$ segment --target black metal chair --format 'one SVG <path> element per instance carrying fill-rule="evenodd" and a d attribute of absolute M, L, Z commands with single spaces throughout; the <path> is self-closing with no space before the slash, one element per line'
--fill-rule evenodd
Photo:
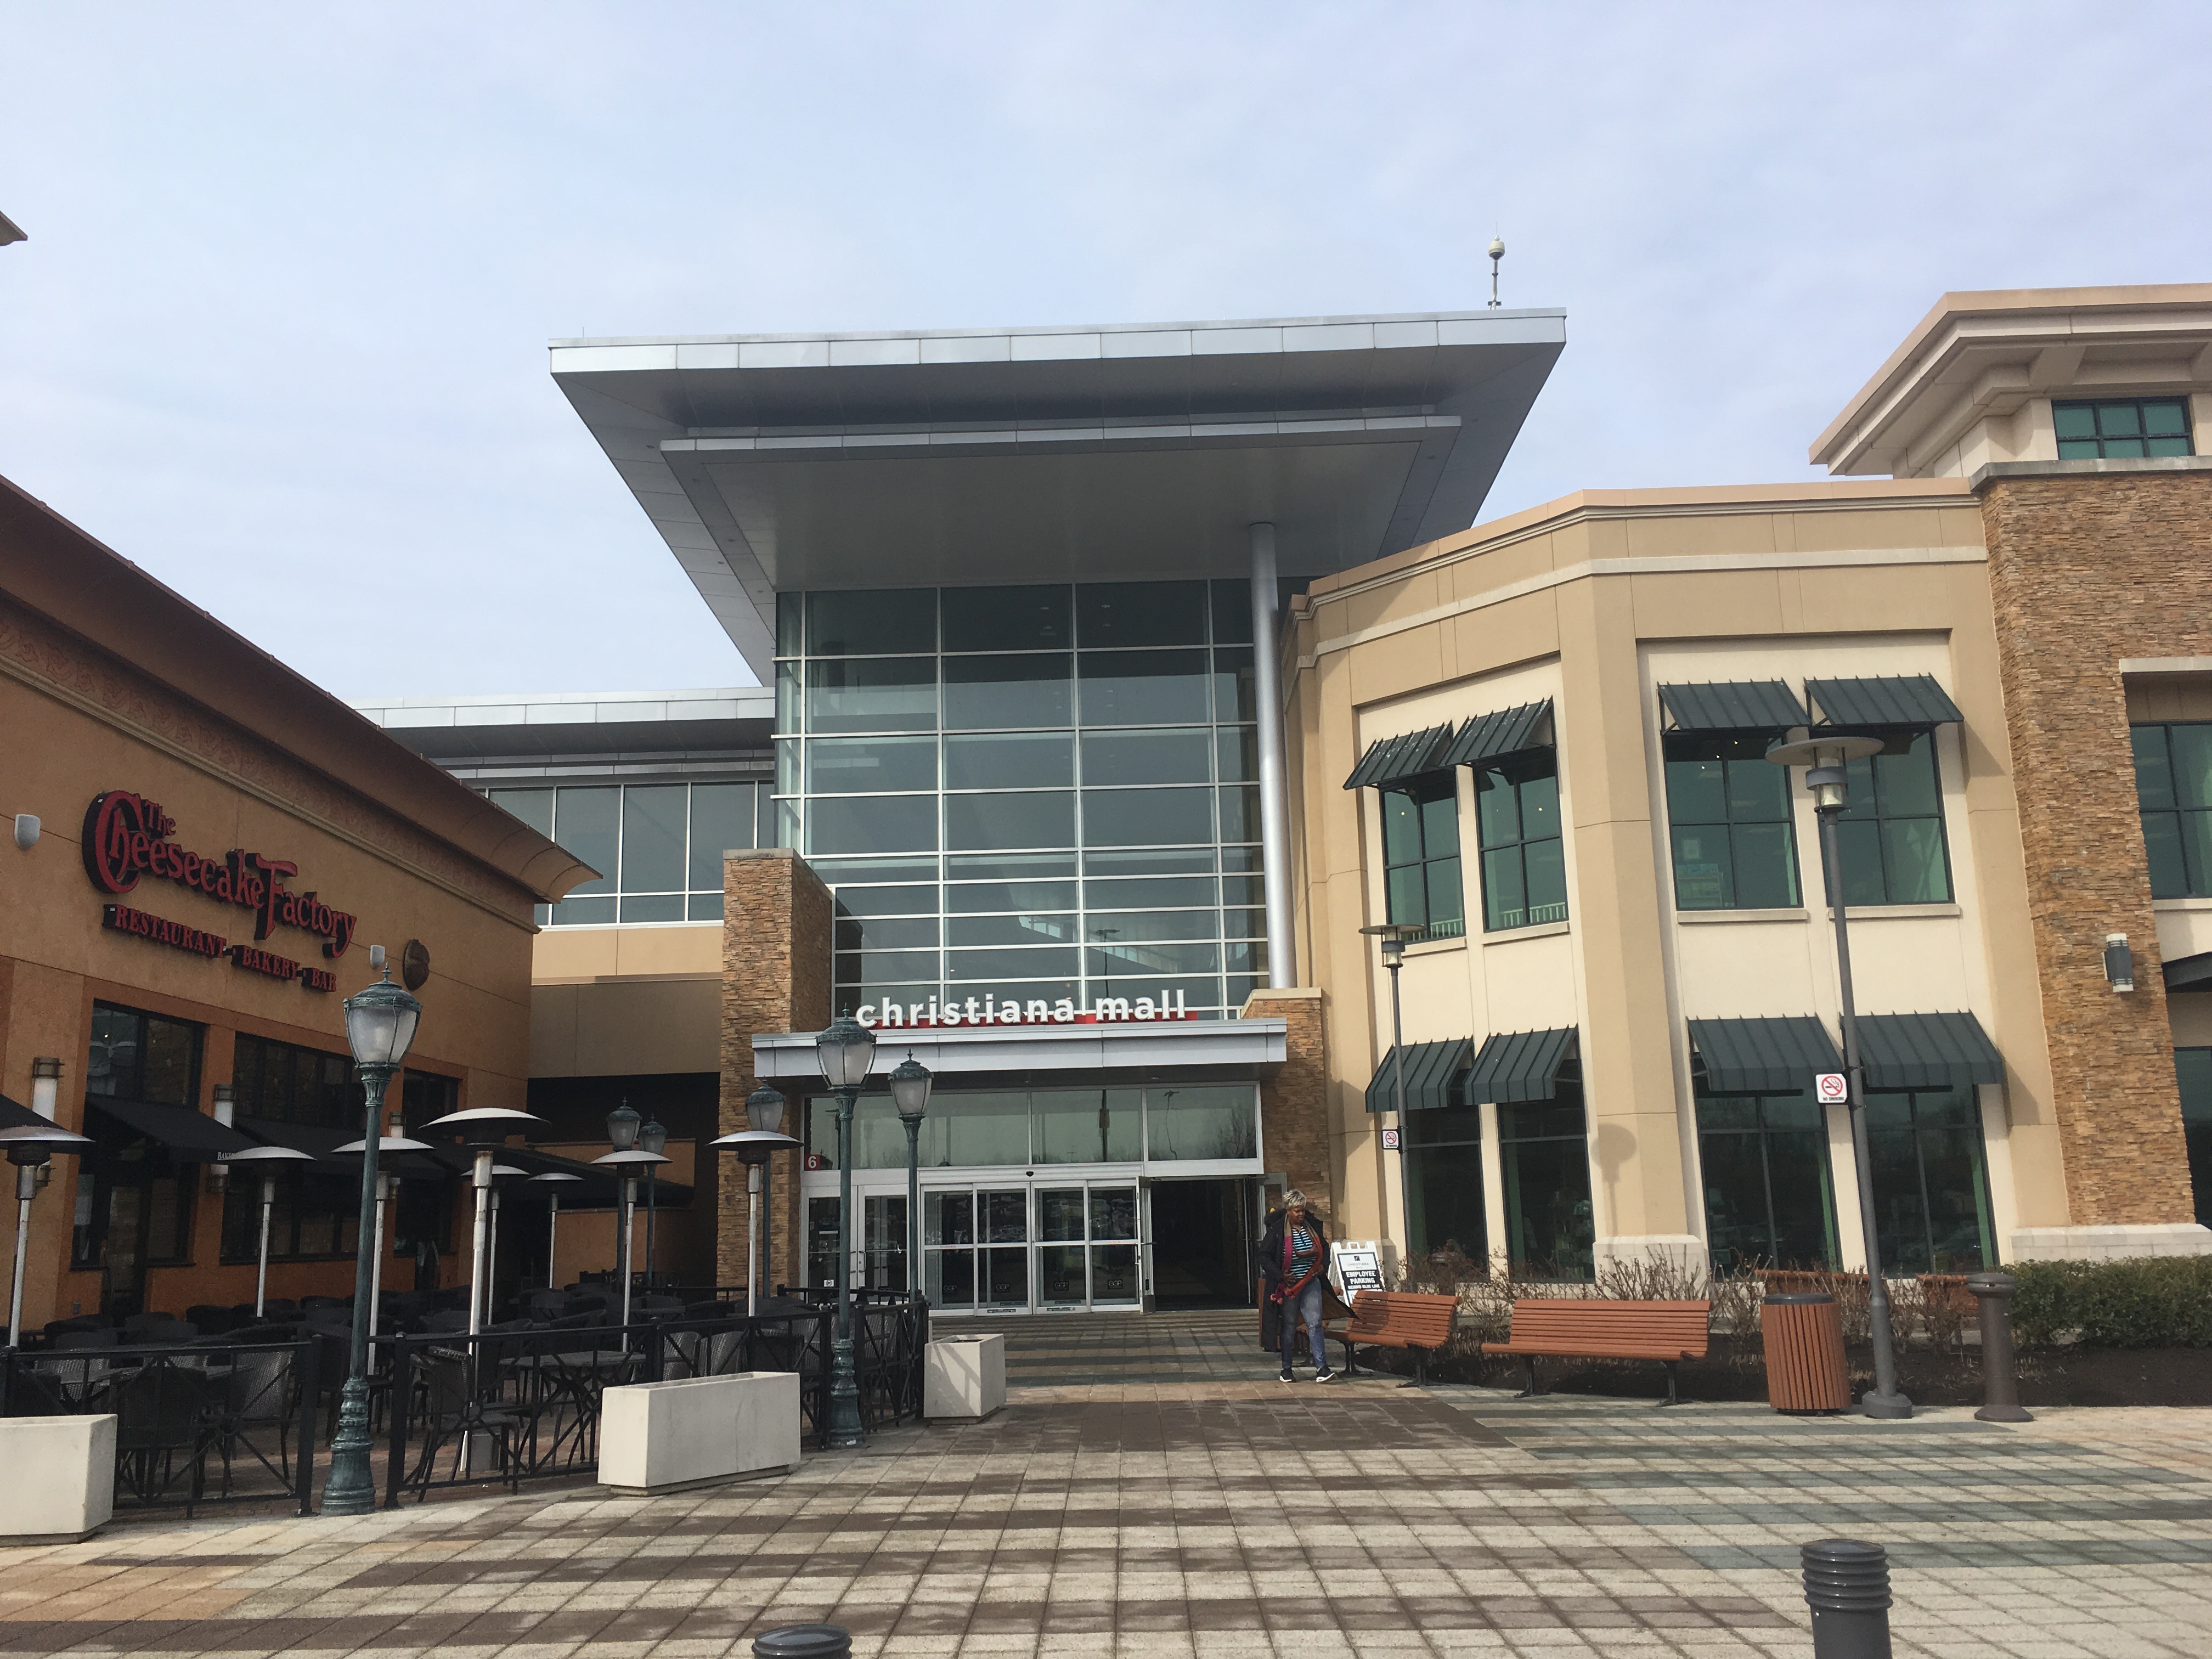
<path fill-rule="evenodd" d="M 167 1493 L 179 1477 L 176 1463 L 179 1453 L 185 1458 L 186 1515 L 205 1491 L 205 1455 L 220 1435 L 221 1401 L 216 1387 L 204 1374 L 155 1358 L 120 1380 L 112 1392 L 112 1408 L 117 1417 L 118 1473 L 122 1484 L 143 1502 L 151 1502 Z"/>
<path fill-rule="evenodd" d="M 275 1471 L 288 1487 L 291 1481 L 289 1458 L 291 1432 L 298 1414 L 298 1379 L 293 1352 L 272 1346 L 241 1350 L 221 1380 L 222 1391 L 220 1427 L 223 1495 L 230 1492 L 234 1456 L 241 1443 L 266 1468 L 270 1462 L 251 1438 L 252 1432 L 275 1429 L 278 1456 Z"/>

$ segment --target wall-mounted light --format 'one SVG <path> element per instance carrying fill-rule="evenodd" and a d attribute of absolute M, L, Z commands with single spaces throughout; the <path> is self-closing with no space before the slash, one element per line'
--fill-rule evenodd
<path fill-rule="evenodd" d="M 16 814 L 14 817 L 14 841 L 19 850 L 27 852 L 34 847 L 41 836 L 41 820 L 38 816 L 31 814 Z"/>
<path fill-rule="evenodd" d="M 2132 956 L 2125 933 L 2114 933 L 2106 935 L 2103 959 L 2105 970 L 2112 990 L 2116 993 L 2133 992 L 2134 987 Z"/>
<path fill-rule="evenodd" d="M 53 1057 L 33 1058 L 32 1072 L 32 1107 L 42 1116 L 52 1121 L 58 1119 L 58 1085 L 62 1072 L 62 1060 Z"/>
<path fill-rule="evenodd" d="M 230 1084 L 218 1084 L 214 1086 L 213 1117 L 226 1128 L 234 1127 L 235 1110 L 235 1087 Z M 206 1186 L 210 1194 L 222 1195 L 226 1190 L 229 1170 L 227 1163 L 218 1161 L 209 1165 Z"/>

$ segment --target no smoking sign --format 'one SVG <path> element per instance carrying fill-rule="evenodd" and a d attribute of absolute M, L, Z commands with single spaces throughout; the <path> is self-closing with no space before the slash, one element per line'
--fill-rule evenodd
<path fill-rule="evenodd" d="M 1845 1103 L 1848 1098 L 1848 1083 L 1844 1073 L 1821 1073 L 1815 1076 L 1815 1097 L 1824 1104 Z"/>

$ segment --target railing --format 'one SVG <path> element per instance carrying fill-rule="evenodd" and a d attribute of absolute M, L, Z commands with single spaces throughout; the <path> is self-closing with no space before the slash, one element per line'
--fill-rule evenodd
<path fill-rule="evenodd" d="M 315 1340 L 258 1346 L 209 1343 L 36 1352 L 0 1351 L 0 1416 L 114 1415 L 117 1419 L 115 1501 L 119 1510 L 183 1506 L 187 1515 L 204 1504 L 289 1498 L 302 1516 L 312 1513 L 313 1474 L 321 1372 Z"/>

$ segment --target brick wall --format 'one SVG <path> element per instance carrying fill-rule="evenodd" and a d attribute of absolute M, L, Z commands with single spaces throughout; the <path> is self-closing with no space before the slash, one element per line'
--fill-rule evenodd
<path fill-rule="evenodd" d="M 2193 1210 L 2130 744 L 2121 659 L 2212 655 L 2212 473 L 2140 471 L 1995 477 L 1982 499 L 2035 947 L 2072 1224 L 2187 1223 Z M 2135 956 L 2135 992 L 2113 994 L 2101 967 L 2106 933 L 2126 933 Z"/>
<path fill-rule="evenodd" d="M 725 909 L 720 1044 L 720 1126 L 725 1134 L 750 1127 L 744 1103 L 757 1086 L 751 1040 L 756 1033 L 820 1030 L 830 1023 L 831 905 L 828 889 L 790 848 L 730 852 L 725 862 Z M 764 1224 L 763 1291 L 779 1282 L 800 1282 L 798 1153 L 787 1152 L 773 1159 L 768 1170 L 769 1213 Z M 720 1183 L 716 1254 L 718 1283 L 742 1285 L 746 1270 L 747 1192 L 741 1170 L 732 1169 Z M 786 1133 L 799 1133 L 798 1092 L 787 1087 Z"/>
<path fill-rule="evenodd" d="M 1328 1085 L 1322 992 L 1313 988 L 1289 988 L 1254 992 L 1242 1011 L 1246 1018 L 1282 1018 L 1286 1023 L 1286 1060 L 1274 1076 L 1261 1084 L 1262 1148 L 1267 1169 L 1285 1174 L 1291 1187 L 1302 1189 L 1327 1221 L 1335 1221 L 1327 1108 Z"/>

